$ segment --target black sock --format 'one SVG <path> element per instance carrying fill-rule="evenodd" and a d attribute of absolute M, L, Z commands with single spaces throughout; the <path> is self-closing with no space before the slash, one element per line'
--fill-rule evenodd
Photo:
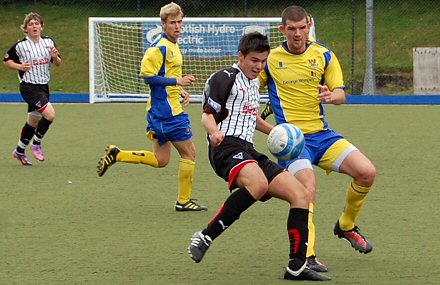
<path fill-rule="evenodd" d="M 231 194 L 226 200 L 216 215 L 211 221 L 208 225 L 206 229 L 202 231 L 203 234 L 208 236 L 213 240 L 218 237 L 218 236 L 238 219 L 243 212 L 256 202 L 256 201 L 246 188 L 240 188 Z"/>
<path fill-rule="evenodd" d="M 308 209 L 295 208 L 291 208 L 289 212 L 287 223 L 287 229 L 289 237 L 290 245 L 290 252 L 289 256 L 290 260 L 289 264 L 289 268 L 295 271 L 301 268 L 304 264 L 306 260 L 306 256 L 308 237 L 308 217 L 309 213 Z"/>
<path fill-rule="evenodd" d="M 36 139 L 34 139 L 33 144 L 37 145 L 41 144 L 41 141 L 44 136 L 49 128 L 49 127 L 52 122 L 43 117 L 42 117 L 38 124 L 38 125 L 37 129 L 35 133 Z"/>
<path fill-rule="evenodd" d="M 20 153 L 24 153 L 26 147 L 29 143 L 34 135 L 35 131 L 35 128 L 31 126 L 26 122 L 21 131 L 20 139 L 16 149 L 16 151 Z"/>

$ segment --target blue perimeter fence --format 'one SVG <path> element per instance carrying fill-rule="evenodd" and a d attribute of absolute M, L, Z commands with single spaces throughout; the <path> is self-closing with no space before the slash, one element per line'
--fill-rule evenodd
<path fill-rule="evenodd" d="M 440 95 L 348 95 L 346 103 L 349 104 L 364 104 L 397 105 L 440 105 Z M 50 101 L 54 103 L 89 103 L 89 94 L 85 93 L 76 94 L 62 93 L 52 93 L 50 99 Z M 0 103 L 22 103 L 24 102 L 20 94 L 11 94 L 0 94 Z"/>

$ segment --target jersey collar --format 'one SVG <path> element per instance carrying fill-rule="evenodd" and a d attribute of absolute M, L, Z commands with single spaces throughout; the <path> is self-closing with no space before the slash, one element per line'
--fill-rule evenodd
<path fill-rule="evenodd" d="M 306 40 L 306 47 L 304 51 L 302 52 L 294 52 L 290 50 L 289 49 L 287 43 L 287 41 L 282 42 L 281 44 L 284 49 L 289 53 L 298 55 L 301 54 L 305 53 L 308 49 L 312 42 L 308 40 Z"/>
<path fill-rule="evenodd" d="M 167 35 L 163 32 L 162 33 L 162 37 L 175 44 L 177 43 L 177 41 L 173 41 L 169 39 Z"/>

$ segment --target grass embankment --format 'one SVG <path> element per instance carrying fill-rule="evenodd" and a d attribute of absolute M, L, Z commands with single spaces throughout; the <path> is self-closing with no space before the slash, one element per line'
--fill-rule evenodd
<path fill-rule="evenodd" d="M 440 46 L 440 39 L 437 35 L 438 29 L 438 7 L 437 1 L 418 1 L 416 7 L 411 1 L 407 0 L 393 4 L 388 1 L 375 1 L 375 64 L 377 76 L 390 75 L 401 75 L 405 78 L 412 79 L 412 47 L 425 47 Z M 63 65 L 59 68 L 53 68 L 53 79 L 51 83 L 52 92 L 67 93 L 88 93 L 88 16 L 115 16 L 134 15 L 133 11 L 122 10 L 111 7 L 75 6 L 56 6 L 40 4 L 37 10 L 44 16 L 46 23 L 46 28 L 44 33 L 53 37 L 58 45 L 63 57 Z M 312 4 L 306 8 L 314 15 L 316 20 L 318 40 L 327 43 L 336 53 L 341 62 L 347 86 L 351 87 L 352 75 L 352 8 L 351 3 L 339 3 Z M 0 32 L 0 52 L 4 52 L 18 39 L 24 37 L 19 28 L 24 14 L 35 9 L 33 5 L 15 5 L 1 6 L 3 28 Z M 356 9 L 355 28 L 354 84 L 358 89 L 363 79 L 365 68 L 365 6 L 358 4 Z M 0 93 L 17 93 L 17 78 L 15 73 L 5 68 L 0 68 Z M 219 13 L 218 9 L 206 11 L 185 10 L 187 17 L 208 16 L 242 16 L 243 11 L 239 9 L 233 9 Z M 253 17 L 264 16 L 276 17 L 280 15 L 282 8 L 249 6 L 249 16 Z M 383 92 L 388 93 L 411 93 L 412 84 L 401 91 L 402 86 L 392 86 Z M 142 16 L 157 16 L 158 10 L 151 11 L 143 9 Z"/>

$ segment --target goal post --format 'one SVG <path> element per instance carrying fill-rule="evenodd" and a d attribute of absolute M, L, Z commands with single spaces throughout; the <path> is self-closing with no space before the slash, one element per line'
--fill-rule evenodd
<path fill-rule="evenodd" d="M 102 102 L 145 102 L 149 99 L 150 88 L 139 75 L 141 61 L 145 51 L 162 31 L 160 17 L 146 18 L 89 17 L 89 103 Z M 258 31 L 267 35 L 269 39 L 271 47 L 276 47 L 284 40 L 284 36 L 279 32 L 278 27 L 281 22 L 281 18 L 197 18 L 185 17 L 183 24 L 183 29 L 178 41 L 183 57 L 183 75 L 193 75 L 197 78 L 194 84 L 185 88 L 190 94 L 190 102 L 201 102 L 205 82 L 212 73 L 222 68 L 228 67 L 237 61 L 237 49 L 239 40 L 243 34 L 254 31 Z M 268 95 L 263 93 L 263 99 Z"/>

